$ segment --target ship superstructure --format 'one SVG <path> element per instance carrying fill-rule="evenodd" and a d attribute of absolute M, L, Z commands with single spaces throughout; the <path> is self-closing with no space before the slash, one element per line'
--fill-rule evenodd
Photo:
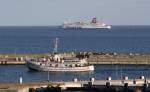
<path fill-rule="evenodd" d="M 90 21 L 92 22 L 86 22 L 80 21 L 74 22 L 68 21 L 63 23 L 62 27 L 65 28 L 87 28 L 92 29 L 93 28 L 94 29 L 99 28 L 100 30 L 100 28 L 104 29 L 102 28 L 107 29 L 111 29 L 111 26 L 109 25 L 104 24 L 106 23 L 102 23 L 98 22 L 96 18 L 94 18 Z"/>

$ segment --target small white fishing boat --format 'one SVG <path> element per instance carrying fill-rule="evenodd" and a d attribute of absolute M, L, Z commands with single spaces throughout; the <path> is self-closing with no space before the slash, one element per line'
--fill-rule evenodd
<path fill-rule="evenodd" d="M 69 71 L 71 72 L 78 71 L 76 72 L 81 71 L 92 71 L 94 70 L 94 66 L 93 65 L 89 65 L 85 58 L 81 59 L 77 58 L 65 59 L 64 57 L 60 57 L 62 56 L 58 54 L 51 54 L 53 55 L 48 55 L 47 58 L 27 58 L 26 60 L 26 64 L 29 69 L 41 71 Z M 58 45 L 57 47 L 58 42 L 58 38 L 56 38 L 54 48 L 55 46 L 54 51 L 57 52 L 57 49 Z"/>
<path fill-rule="evenodd" d="M 39 59 L 29 58 L 31 59 L 26 59 L 26 63 L 28 68 L 33 70 L 44 71 L 68 71 L 72 72 L 85 71 L 92 71 L 94 70 L 94 66 L 93 65 L 89 65 L 87 61 L 85 60 L 87 59 L 76 59 L 78 58 L 67 60 L 61 59 L 61 57 L 60 56 L 56 54 L 57 55 L 52 55 L 52 56 L 46 59 L 43 59 L 43 61 L 40 60 L 39 62 Z"/>

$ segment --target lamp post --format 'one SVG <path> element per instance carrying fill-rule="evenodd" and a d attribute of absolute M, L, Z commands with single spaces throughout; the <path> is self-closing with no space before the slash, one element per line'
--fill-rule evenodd
<path fill-rule="evenodd" d="M 47 79 L 49 83 L 49 67 L 48 69 L 48 72 Z"/>

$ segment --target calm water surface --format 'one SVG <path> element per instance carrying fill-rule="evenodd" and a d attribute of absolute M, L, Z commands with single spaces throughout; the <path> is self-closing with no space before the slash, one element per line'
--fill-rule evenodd
<path fill-rule="evenodd" d="M 54 39 L 57 37 L 59 38 L 59 51 L 70 51 L 74 50 L 81 51 L 94 51 L 115 52 L 134 52 L 149 53 L 150 51 L 150 26 L 112 26 L 112 30 L 97 29 L 93 30 L 87 29 L 81 29 L 75 30 L 71 29 L 65 30 L 58 27 L 0 27 L 0 53 L 45 53 L 49 52 L 53 50 Z"/>
<path fill-rule="evenodd" d="M 50 72 L 49 75 L 49 80 L 52 81 L 70 81 L 74 78 L 78 78 L 80 80 L 88 80 L 92 77 L 96 78 L 97 79 L 105 79 L 109 76 L 112 76 L 113 79 L 118 79 L 124 76 L 129 76 L 129 78 L 138 78 L 143 75 L 143 76 L 147 76 L 145 77 L 150 78 L 150 66 L 135 66 L 115 65 L 96 65 L 95 67 L 95 71 L 91 72 Z M 19 77 L 21 76 L 23 77 L 23 81 L 26 82 L 44 81 L 48 81 L 48 72 L 37 72 L 28 70 L 28 68 L 24 65 L 9 65 L 5 66 L 0 66 L 0 82 L 19 82 Z"/>
<path fill-rule="evenodd" d="M 150 53 L 150 26 L 113 26 L 111 30 L 101 30 L 97 29 L 95 30 L 83 29 L 73 30 L 71 29 L 65 30 L 58 27 L 0 27 L 0 53 L 4 54 L 9 53 L 13 54 L 16 53 L 16 54 L 23 53 L 46 53 L 51 52 L 53 51 L 53 47 L 54 41 L 53 41 L 56 37 L 59 38 L 59 46 L 58 50 L 61 52 L 62 51 L 70 51 L 74 50 L 81 51 L 93 51 L 116 52 L 122 52 L 126 53 L 133 52 L 146 53 Z M 135 78 L 139 77 L 143 75 L 149 78 L 150 76 L 150 66 L 113 66 L 109 65 L 109 66 L 96 65 L 95 68 L 97 69 L 93 72 L 78 72 L 74 73 L 62 72 L 51 72 L 49 78 L 50 81 L 69 81 L 73 79 L 73 78 L 77 78 L 81 80 L 89 80 L 91 76 L 97 79 L 107 79 L 105 78 L 111 75 L 113 79 L 117 79 L 123 76 L 129 76 L 129 78 Z M 25 65 L 20 65 L 22 66 L 17 65 L 11 66 L 12 65 L 8 65 L 6 66 L 0 66 L 0 82 L 19 82 L 19 77 L 22 76 L 24 82 L 45 81 L 49 80 L 48 79 L 48 73 L 46 72 L 37 72 L 29 71 Z"/>

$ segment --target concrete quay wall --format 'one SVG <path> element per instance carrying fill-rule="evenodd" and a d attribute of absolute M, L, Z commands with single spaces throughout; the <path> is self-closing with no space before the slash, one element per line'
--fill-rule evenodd
<path fill-rule="evenodd" d="M 123 54 L 120 54 L 116 55 L 96 55 L 88 56 L 90 57 L 86 60 L 91 64 L 119 64 L 134 65 L 150 65 L 150 55 L 129 55 Z"/>
<path fill-rule="evenodd" d="M 75 78 L 73 81 L 65 82 L 43 82 L 27 83 L 1 83 L 0 86 L 0 92 L 31 92 L 29 91 L 31 88 L 35 90 L 37 89 L 41 89 L 49 87 L 58 88 L 58 87 L 62 89 L 60 90 L 67 90 L 69 88 L 75 88 L 73 89 L 83 88 L 87 89 L 92 88 L 103 89 L 103 88 L 108 86 L 119 87 L 123 88 L 125 85 L 129 87 L 126 88 L 135 88 L 133 89 L 140 87 L 138 88 L 144 87 L 145 84 L 145 89 L 148 88 L 149 88 L 150 84 L 149 85 L 150 81 L 149 79 L 145 79 L 144 75 L 143 77 L 142 75 L 140 79 L 128 79 L 128 77 L 123 78 L 125 79 L 116 80 L 112 80 L 111 77 L 109 77 L 105 80 L 96 80 L 93 78 L 89 79 L 91 80 L 81 81 Z"/>
<path fill-rule="evenodd" d="M 36 82 L 34 83 L 20 83 L 22 84 L 18 83 L 0 83 L 0 92 L 29 92 L 29 89 L 32 88 L 34 89 L 41 88 L 49 86 L 53 85 L 51 86 L 55 86 L 59 85 L 60 86 L 64 84 L 61 82 L 52 82 L 54 83 L 50 82 Z"/>

